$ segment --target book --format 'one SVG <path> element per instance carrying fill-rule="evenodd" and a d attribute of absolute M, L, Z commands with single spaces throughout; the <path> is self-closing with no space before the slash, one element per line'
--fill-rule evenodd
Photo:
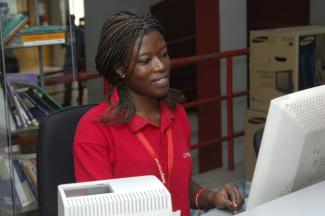
<path fill-rule="evenodd" d="M 14 121 L 13 115 L 10 111 L 9 122 L 10 120 L 10 131 L 15 131 L 17 129 L 16 126 L 15 122 Z"/>
<path fill-rule="evenodd" d="M 28 17 L 24 15 L 20 14 L 15 14 L 17 15 L 9 14 L 11 15 L 6 15 L 4 20 L 2 32 L 3 38 L 4 43 L 7 44 L 17 33 L 20 30 L 24 27 L 28 20 Z"/>
<path fill-rule="evenodd" d="M 30 188 L 36 198 L 37 198 L 37 178 L 36 159 L 36 154 L 34 153 L 30 154 L 18 154 L 16 157 L 16 158 L 19 162 L 19 164 L 25 175 Z"/>
<path fill-rule="evenodd" d="M 24 46 L 31 46 L 44 45 L 57 44 L 61 44 L 66 42 L 65 36 L 65 32 L 59 32 L 55 33 L 43 33 L 32 35 L 22 35 L 20 38 L 21 41 Z"/>
<path fill-rule="evenodd" d="M 12 83 L 8 83 L 9 89 L 15 100 L 18 104 L 17 107 L 19 107 L 18 110 L 21 109 L 20 112 L 21 112 L 21 116 L 26 119 L 27 127 L 28 125 L 39 126 L 39 122 L 37 120 L 33 115 L 28 107 L 24 102 L 20 95 L 18 94 L 16 90 L 11 84 Z"/>
<path fill-rule="evenodd" d="M 21 166 L 18 160 L 16 159 L 14 160 L 13 161 L 13 165 L 15 170 L 17 174 L 23 189 L 23 191 L 25 194 L 28 200 L 29 205 L 35 203 L 37 199 L 37 196 L 34 194 L 33 189 L 28 181 L 28 179 L 26 175 L 25 171 Z"/>
<path fill-rule="evenodd" d="M 22 104 L 17 108 L 21 107 L 24 110 L 32 125 L 38 126 L 40 121 L 47 115 L 52 112 L 62 109 L 62 106 L 60 105 L 43 90 L 39 86 L 31 85 L 27 83 L 15 81 L 11 81 L 9 84 L 10 88 L 12 91 L 14 100 L 18 101 Z M 24 117 L 27 117 L 23 114 L 20 114 Z"/>
<path fill-rule="evenodd" d="M 40 87 L 29 84 L 30 80 L 17 80 L 17 77 L 10 79 L 12 78 L 6 80 L 9 82 L 5 82 L 8 105 L 9 115 L 9 119 L 11 131 L 18 129 L 25 128 L 31 126 L 39 127 L 39 122 L 47 115 L 52 112 L 62 109 L 62 106 L 59 104 L 44 91 Z M 2 87 L 2 93 L 5 91 Z M 5 117 L 4 112 L 3 116 Z"/>
<path fill-rule="evenodd" d="M 38 85 L 38 75 L 33 73 L 7 73 L 6 76 L 6 81 L 9 83 L 14 82 L 25 83 L 31 85 Z"/>
<path fill-rule="evenodd" d="M 5 99 L 5 93 L 3 87 L 2 89 L 1 80 L 0 82 L 0 128 L 6 128 L 7 126 L 6 113 L 5 104 L 6 106 Z M 9 119 L 10 121 L 11 121 L 11 119 Z M 10 116 L 8 117 L 10 118 Z M 12 118 L 12 122 L 13 120 Z"/>
<path fill-rule="evenodd" d="M 49 106 L 50 111 L 56 111 L 62 109 L 62 106 L 58 103 L 43 90 L 43 89 L 36 85 L 32 85 L 25 83 L 19 83 L 15 82 L 12 84 L 16 85 L 16 88 L 18 88 L 24 91 L 28 91 L 32 92 L 41 100 L 45 103 L 48 108 Z"/>
<path fill-rule="evenodd" d="M 8 85 L 8 91 L 13 100 L 15 106 L 18 112 L 21 119 L 22 119 L 23 127 L 26 127 L 31 124 L 31 122 L 28 117 L 26 112 L 25 111 L 22 107 L 22 105 L 19 100 L 16 92 L 15 89 Z"/>
<path fill-rule="evenodd" d="M 23 29 L 20 33 L 20 40 L 22 44 L 26 46 L 39 45 L 60 44 L 65 43 L 66 39 L 66 35 L 64 26 L 58 26 L 50 25 L 48 26 L 39 26 L 31 27 Z"/>
<path fill-rule="evenodd" d="M 7 160 L 1 156 L 0 157 L 0 205 L 1 209 L 5 209 L 10 210 L 12 209 L 13 204 L 15 204 L 15 206 L 20 206 L 19 200 L 15 190 L 13 191 L 12 191 L 10 174 L 10 170 L 8 170 L 6 165 L 5 164 L 4 160 Z M 12 195 L 15 194 L 15 196 Z M 14 198 L 14 203 L 13 201 Z"/>
<path fill-rule="evenodd" d="M 31 169 L 29 164 L 24 161 L 26 160 L 19 160 L 19 164 L 21 168 L 24 172 L 29 186 L 32 192 L 33 193 L 35 198 L 37 199 L 38 194 L 37 189 L 37 180 L 36 175 L 34 175 Z"/>
<path fill-rule="evenodd" d="M 21 30 L 20 34 L 24 35 L 24 34 L 28 35 L 29 34 L 34 34 L 47 33 L 64 32 L 66 31 L 66 28 L 64 26 L 56 25 L 43 25 L 39 26 L 36 26 L 25 28 Z"/>
<path fill-rule="evenodd" d="M 42 99 L 39 95 L 35 93 L 36 92 L 31 89 L 32 88 L 27 88 L 27 90 L 25 90 L 25 92 L 31 99 L 32 97 L 32 100 L 36 102 L 38 106 L 42 107 L 42 109 L 46 111 L 46 114 L 48 114 L 54 111 L 56 111 L 51 107 L 43 100 Z"/>
<path fill-rule="evenodd" d="M 17 170 L 13 166 L 13 182 L 15 190 L 15 192 L 18 198 L 19 202 L 21 208 L 25 207 L 31 204 L 32 203 L 30 199 L 29 198 L 29 193 L 28 195 L 25 191 L 25 187 L 21 182 L 18 176 Z M 3 170 L 7 173 L 9 173 L 9 180 L 10 178 L 10 163 L 8 159 L 4 158 L 3 158 L 1 162 L 2 164 L 3 162 Z"/>
<path fill-rule="evenodd" d="M 34 117 L 39 121 L 41 121 L 45 116 L 49 114 L 46 110 L 45 110 L 28 94 L 24 91 L 23 91 L 18 92 L 18 93 L 24 102 L 31 112 Z"/>
<path fill-rule="evenodd" d="M 1 88 L 2 92 L 6 92 L 5 93 L 7 97 L 7 100 L 9 109 L 12 116 L 12 118 L 16 128 L 21 128 L 25 125 L 23 125 L 23 120 L 21 118 L 20 113 L 19 113 L 14 101 L 13 97 L 12 96 L 8 90 L 7 88 L 7 91 L 4 91 L 4 90 L 3 82 L 0 83 L 0 90 Z M 5 104 L 5 102 L 2 103 Z"/>
<path fill-rule="evenodd" d="M 13 117 L 12 113 L 10 110 L 8 99 L 6 95 L 6 93 L 7 93 L 3 87 L 3 81 L 4 80 L 0 80 L 0 130 L 1 128 L 3 132 L 1 133 L 5 133 L 5 128 L 10 128 L 10 131 L 16 130 L 16 124 Z M 2 140 L 2 142 L 7 142 L 4 140 Z M 7 122 L 7 118 L 8 117 L 9 118 Z M 0 78 L 1 79 L 1 75 Z M 5 116 L 7 115 L 7 117 Z M 8 125 L 9 123 L 9 127 Z"/>
<path fill-rule="evenodd" d="M 30 88 L 44 100 L 48 105 L 49 106 L 55 111 L 61 110 L 63 108 L 62 105 L 61 105 L 46 93 L 43 89 L 38 86 L 30 86 Z"/>
<path fill-rule="evenodd" d="M 25 184 L 29 186 L 29 190 L 33 195 L 32 202 L 36 202 L 37 198 L 37 183 L 36 164 L 34 167 L 34 164 L 30 161 L 36 160 L 36 155 L 37 154 L 34 153 L 30 154 L 19 154 L 15 155 L 14 165 L 18 168 L 16 169 L 19 170 L 18 174 L 21 175 L 21 180 L 22 182 L 26 182 Z"/>

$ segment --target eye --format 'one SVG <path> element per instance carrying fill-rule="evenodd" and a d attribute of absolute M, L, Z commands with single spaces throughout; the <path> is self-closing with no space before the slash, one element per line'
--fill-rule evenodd
<path fill-rule="evenodd" d="M 141 58 L 139 59 L 138 59 L 137 63 L 139 64 L 143 64 L 144 65 L 149 63 L 150 62 L 150 58 Z"/>

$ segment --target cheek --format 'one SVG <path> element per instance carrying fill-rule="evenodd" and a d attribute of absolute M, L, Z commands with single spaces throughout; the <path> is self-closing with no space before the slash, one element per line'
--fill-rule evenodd
<path fill-rule="evenodd" d="M 145 76 L 144 74 L 140 76 L 139 74 L 133 74 L 126 83 L 128 88 L 132 90 L 140 91 L 149 87 L 147 86 L 150 85 L 149 78 L 149 76 Z"/>

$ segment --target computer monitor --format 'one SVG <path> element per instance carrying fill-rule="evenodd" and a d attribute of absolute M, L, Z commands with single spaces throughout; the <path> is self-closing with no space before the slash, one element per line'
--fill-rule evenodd
<path fill-rule="evenodd" d="M 272 100 L 269 109 L 254 174 L 248 199 L 246 209 L 251 209 L 261 204 L 313 184 L 321 181 L 325 179 L 325 85 L 289 94 Z"/>

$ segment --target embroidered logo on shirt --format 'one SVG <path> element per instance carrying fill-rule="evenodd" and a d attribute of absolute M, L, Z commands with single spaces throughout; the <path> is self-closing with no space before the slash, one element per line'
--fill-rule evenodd
<path fill-rule="evenodd" d="M 191 156 L 190 152 L 184 152 L 183 154 L 183 158 L 186 159 L 187 158 L 191 158 Z"/>

